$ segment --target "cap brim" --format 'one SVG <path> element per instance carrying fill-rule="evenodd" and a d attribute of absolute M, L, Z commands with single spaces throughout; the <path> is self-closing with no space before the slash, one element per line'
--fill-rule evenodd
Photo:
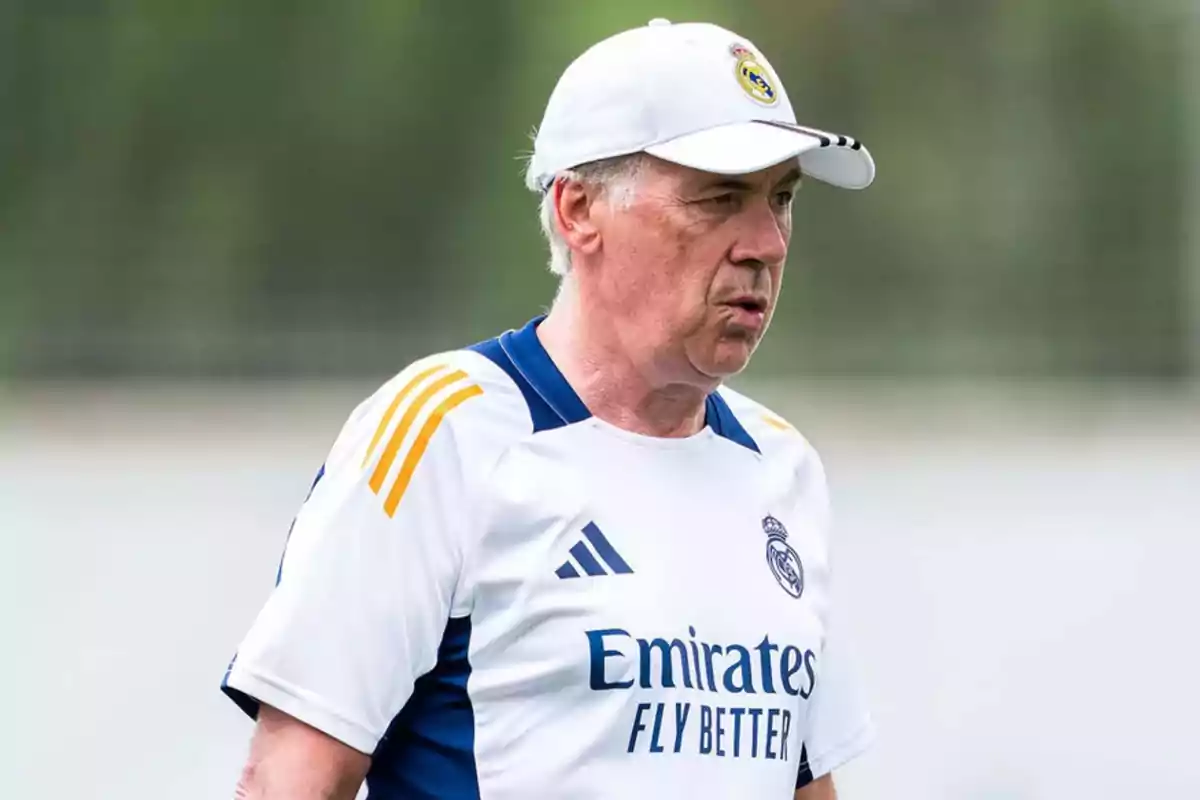
<path fill-rule="evenodd" d="M 765 169 L 797 157 L 805 175 L 842 188 L 861 189 L 871 185 L 875 175 L 875 164 L 866 147 L 850 137 L 777 121 L 753 121 L 729 124 L 689 134 L 646 148 L 645 152 L 673 163 L 717 174 L 747 174 Z"/>

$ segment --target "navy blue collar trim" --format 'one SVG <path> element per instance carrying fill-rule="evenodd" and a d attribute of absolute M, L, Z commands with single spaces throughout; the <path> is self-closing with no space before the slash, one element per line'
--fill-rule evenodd
<path fill-rule="evenodd" d="M 706 423 L 718 435 L 762 455 L 758 445 L 737 419 L 724 399 L 717 392 L 713 392 L 706 398 Z"/>
<path fill-rule="evenodd" d="M 539 316 L 531 321 L 518 331 L 509 331 L 498 338 L 500 346 L 516 369 L 532 389 L 565 425 L 581 422 L 591 417 L 591 413 L 562 374 L 542 345 L 536 333 L 537 326 L 545 317 Z"/>
<path fill-rule="evenodd" d="M 536 330 L 545 315 L 533 319 L 520 330 L 507 332 L 496 338 L 470 348 L 486 356 L 509 374 L 524 396 L 533 418 L 535 432 L 581 422 L 593 416 L 562 374 L 540 342 Z M 756 442 L 739 422 L 726 402 L 716 391 L 706 398 L 706 424 L 718 435 L 757 453 L 761 452 Z"/>

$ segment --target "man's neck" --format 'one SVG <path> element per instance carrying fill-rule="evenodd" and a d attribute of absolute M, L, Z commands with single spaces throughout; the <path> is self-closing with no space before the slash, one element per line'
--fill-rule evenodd
<path fill-rule="evenodd" d="M 560 296 L 550 313 L 537 329 L 539 340 L 568 382 L 593 415 L 619 428 L 643 435 L 659 437 L 685 437 L 697 433 L 705 424 L 706 390 L 686 383 L 658 384 L 648 377 L 620 341 L 609 321 L 582 311 L 575 297 Z"/>

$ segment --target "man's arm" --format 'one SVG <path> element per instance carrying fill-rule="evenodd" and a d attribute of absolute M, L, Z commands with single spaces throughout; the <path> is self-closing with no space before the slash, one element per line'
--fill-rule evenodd
<path fill-rule="evenodd" d="M 258 719 L 249 754 L 235 793 L 236 800 L 354 800 L 371 763 L 370 757 L 283 713 L 264 704 L 260 709 Z"/>
<path fill-rule="evenodd" d="M 837 795 L 831 774 L 827 774 L 796 790 L 794 800 L 837 800 Z"/>

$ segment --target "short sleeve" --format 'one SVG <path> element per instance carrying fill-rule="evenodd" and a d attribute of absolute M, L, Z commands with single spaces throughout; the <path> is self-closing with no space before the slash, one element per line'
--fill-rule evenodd
<path fill-rule="evenodd" d="M 874 728 L 847 643 L 839 635 L 839 631 L 831 627 L 822 650 L 817 684 L 808 707 L 808 735 L 803 745 L 797 788 L 827 774 L 861 754 L 869 747 L 874 737 Z"/>
<path fill-rule="evenodd" d="M 221 688 L 252 716 L 262 702 L 274 707 L 370 755 L 412 693 L 414 682 L 435 665 L 439 646 L 452 612 L 472 510 L 451 417 L 457 408 L 483 392 L 465 373 L 445 364 L 424 364 L 408 369 L 355 410 L 335 442 L 321 474 L 294 521 L 275 588 L 239 648 Z"/>

